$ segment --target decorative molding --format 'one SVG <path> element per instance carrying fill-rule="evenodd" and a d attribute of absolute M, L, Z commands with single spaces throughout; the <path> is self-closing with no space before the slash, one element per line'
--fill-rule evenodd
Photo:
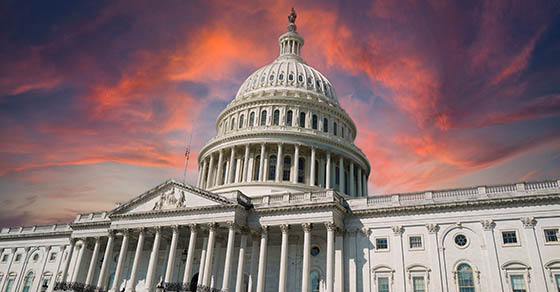
<path fill-rule="evenodd" d="M 431 223 L 427 223 L 429 224 L 425 224 L 426 227 L 429 233 L 436 233 L 439 229 L 439 225 L 437 224 Z"/>
<path fill-rule="evenodd" d="M 495 225 L 494 221 L 491 219 L 487 219 L 489 220 L 481 220 L 480 222 L 482 226 L 485 231 L 489 231 L 493 230 L 493 229 Z"/>
<path fill-rule="evenodd" d="M 312 223 L 304 223 L 303 222 L 302 227 L 305 233 L 306 232 L 311 232 L 311 231 L 313 227 Z"/>
<path fill-rule="evenodd" d="M 283 234 L 287 234 L 288 233 L 290 229 L 290 225 L 286 224 L 282 224 L 279 226 L 281 231 Z"/>
<path fill-rule="evenodd" d="M 336 231 L 337 226 L 336 225 L 334 222 L 325 222 L 324 224 L 327 230 L 327 231 L 331 231 L 332 232 Z"/>
<path fill-rule="evenodd" d="M 524 228 L 527 229 L 533 229 L 536 224 L 536 219 L 535 221 L 534 217 L 521 217 L 520 219 L 523 224 Z"/>
<path fill-rule="evenodd" d="M 397 226 L 392 226 L 392 230 L 394 234 L 399 236 L 403 234 L 404 230 L 403 226 L 401 225 L 395 225 Z"/>
<path fill-rule="evenodd" d="M 209 222 L 211 223 L 207 223 L 207 227 L 209 231 L 214 231 L 218 228 L 218 224 L 215 222 Z"/>

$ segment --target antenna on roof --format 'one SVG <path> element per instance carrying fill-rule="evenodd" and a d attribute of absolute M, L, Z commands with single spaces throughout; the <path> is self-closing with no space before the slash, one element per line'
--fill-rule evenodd
<path fill-rule="evenodd" d="M 187 135 L 185 141 L 186 146 L 185 155 L 185 162 L 183 178 L 183 183 L 186 184 L 186 176 L 187 170 L 191 147 L 192 141 L 192 137 L 194 126 L 194 120 L 192 120 L 191 123 L 191 128 L 190 132 L 187 132 Z M 188 143 L 187 141 L 188 138 Z"/>

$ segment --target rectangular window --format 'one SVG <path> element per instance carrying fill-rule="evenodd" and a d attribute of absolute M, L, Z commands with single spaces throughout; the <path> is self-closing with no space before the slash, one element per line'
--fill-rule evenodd
<path fill-rule="evenodd" d="M 409 239 L 409 245 L 410 249 L 421 249 L 423 248 L 422 241 L 422 237 L 420 236 L 410 236 Z"/>
<path fill-rule="evenodd" d="M 516 231 L 504 231 L 502 232 L 503 244 L 506 245 L 514 245 L 518 244 L 517 235 Z"/>
<path fill-rule="evenodd" d="M 512 286 L 512 291 L 515 292 L 526 292 L 525 282 L 524 277 L 523 275 L 510 275 Z"/>
<path fill-rule="evenodd" d="M 56 260 L 57 254 L 56 252 L 52 252 L 50 255 L 49 260 L 52 261 Z"/>
<path fill-rule="evenodd" d="M 16 254 L 15 257 L 15 262 L 19 262 L 21 259 L 21 254 Z"/>
<path fill-rule="evenodd" d="M 557 291 L 560 292 L 560 274 L 556 274 L 555 276 L 555 280 L 557 288 Z"/>
<path fill-rule="evenodd" d="M 376 243 L 375 249 L 378 250 L 387 250 L 388 248 L 388 239 L 386 238 L 377 238 L 375 239 Z"/>
<path fill-rule="evenodd" d="M 425 292 L 425 284 L 424 277 L 413 277 L 413 291 L 416 292 Z"/>
<path fill-rule="evenodd" d="M 380 292 L 390 292 L 389 287 L 389 278 L 387 277 L 379 277 L 377 283 L 378 288 L 377 291 Z"/>
<path fill-rule="evenodd" d="M 546 229 L 544 230 L 545 236 L 545 241 L 548 243 L 558 243 L 559 241 L 559 229 Z"/>
<path fill-rule="evenodd" d="M 8 259 L 9 255 L 8 254 L 4 254 L 2 257 L 2 258 L 1 262 L 4 263 L 6 263 Z"/>
<path fill-rule="evenodd" d="M 14 281 L 14 278 L 10 278 L 7 283 L 5 292 L 11 292 Z"/>

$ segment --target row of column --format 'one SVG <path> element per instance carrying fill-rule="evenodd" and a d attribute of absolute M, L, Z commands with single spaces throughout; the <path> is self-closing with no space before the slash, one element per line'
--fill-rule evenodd
<path fill-rule="evenodd" d="M 243 157 L 237 158 L 235 146 L 218 150 L 218 156 L 217 165 L 215 165 L 215 157 L 213 153 L 204 158 L 199 167 L 197 186 L 206 189 L 216 186 L 238 182 L 253 182 L 253 173 L 260 182 L 268 181 L 269 160 L 266 156 L 276 154 L 276 164 L 274 181 L 279 182 L 283 180 L 285 150 L 284 152 L 284 143 L 272 144 L 277 146 L 275 153 L 267 149 L 267 144 L 261 142 L 259 150 L 252 150 L 250 144 L 245 144 Z M 304 168 L 304 182 L 311 186 L 323 186 L 327 188 L 333 188 L 335 184 L 331 173 L 334 163 L 331 152 L 322 151 L 324 155 L 319 162 L 320 166 L 316 166 L 318 154 L 316 147 L 310 147 L 310 153 L 306 160 L 311 165 Z M 367 196 L 368 191 L 367 176 L 365 171 L 351 160 L 348 165 L 349 187 L 346 186 L 346 169 L 344 163 L 345 159 L 342 155 L 338 155 L 338 175 L 338 191 L 353 196 Z M 298 184 L 299 170 L 299 158 L 304 156 L 300 153 L 301 144 L 293 144 L 294 149 L 290 165 L 290 182 Z M 224 161 L 227 152 L 229 152 L 229 159 L 224 173 Z M 249 173 L 250 158 L 253 162 L 252 173 Z M 258 162 L 255 157 L 260 154 Z M 321 181 L 316 181 L 318 176 Z M 316 173 L 318 168 L 320 174 Z M 254 173 L 258 170 L 258 174 Z"/>

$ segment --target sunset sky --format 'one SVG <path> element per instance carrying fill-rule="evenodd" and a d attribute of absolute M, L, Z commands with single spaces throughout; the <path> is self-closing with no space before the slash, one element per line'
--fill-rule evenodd
<path fill-rule="evenodd" d="M 72 221 L 77 213 L 112 209 L 117 202 L 124 202 L 170 178 L 183 179 L 185 137 L 190 129 L 194 131 L 187 183 L 196 183 L 198 150 L 215 134 L 215 118 L 233 98 L 243 80 L 256 69 L 273 61 L 278 55 L 277 37 L 287 30 L 287 17 L 292 6 L 296 8 L 298 32 L 306 39 L 302 52 L 305 61 L 327 76 L 335 87 L 341 104 L 358 125 L 357 145 L 365 152 L 372 166 L 369 182 L 370 195 L 389 193 L 560 178 L 560 1 L 339 1 L 276 1 L 3 1 L 0 6 L 0 226 L 29 225 Z"/>

